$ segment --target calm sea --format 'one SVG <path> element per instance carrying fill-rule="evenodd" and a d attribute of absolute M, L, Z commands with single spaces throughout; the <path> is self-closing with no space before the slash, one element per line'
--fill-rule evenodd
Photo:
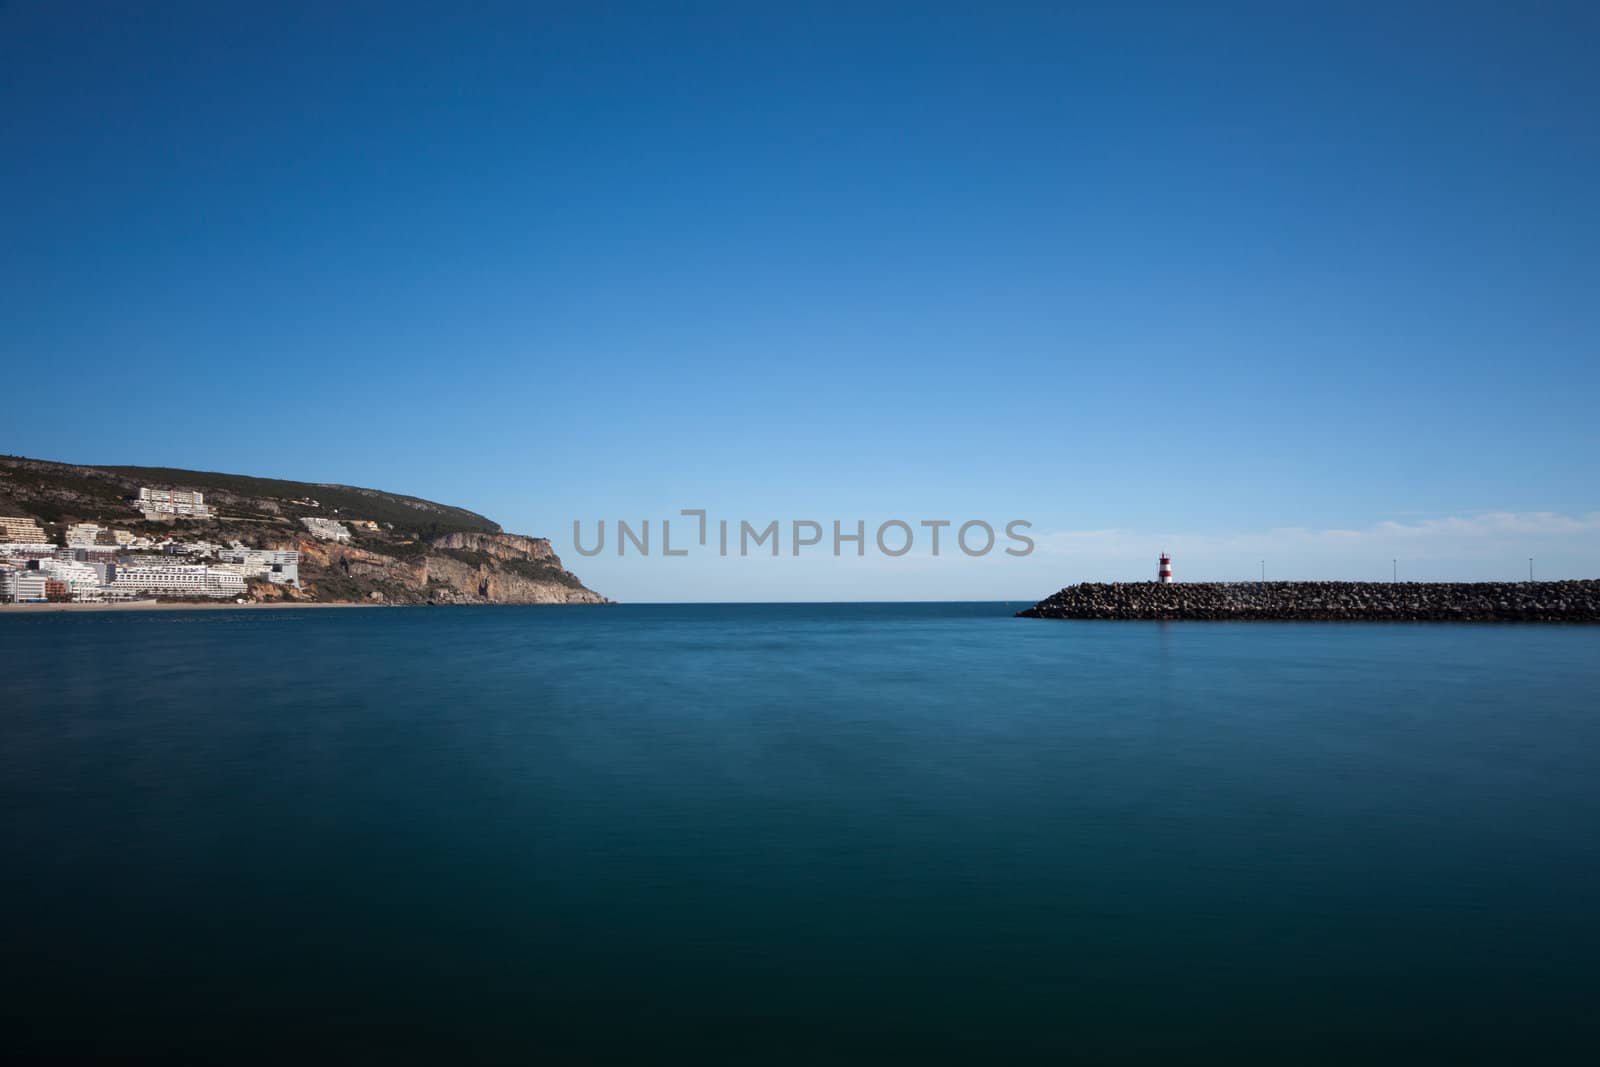
<path fill-rule="evenodd" d="M 199 612 L 0 616 L 0 888 L 5 972 L 3 1045 L 31 1060 L 92 1056 L 165 1062 L 882 1064 L 887 1063 L 1594 1063 L 1600 1035 L 1600 627 L 1045 622 L 1009 618 L 1018 605 L 963 604 Z"/>

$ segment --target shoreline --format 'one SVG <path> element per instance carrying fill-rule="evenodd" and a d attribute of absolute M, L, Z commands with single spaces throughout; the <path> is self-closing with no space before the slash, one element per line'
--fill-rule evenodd
<path fill-rule="evenodd" d="M 307 608 L 318 609 L 349 608 L 372 608 L 392 606 L 383 604 L 354 602 L 320 602 L 264 601 L 241 604 L 230 601 L 219 603 L 156 601 L 135 601 L 131 602 L 85 603 L 12 603 L 0 604 L 0 614 L 7 613 L 25 614 L 36 613 L 69 612 L 177 610 L 273 610 Z"/>

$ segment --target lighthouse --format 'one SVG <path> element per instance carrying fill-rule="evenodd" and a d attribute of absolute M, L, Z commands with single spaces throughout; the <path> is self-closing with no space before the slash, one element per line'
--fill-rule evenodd
<path fill-rule="evenodd" d="M 1171 559 L 1164 551 L 1159 558 L 1158 581 L 1161 584 L 1170 584 L 1172 581 Z"/>

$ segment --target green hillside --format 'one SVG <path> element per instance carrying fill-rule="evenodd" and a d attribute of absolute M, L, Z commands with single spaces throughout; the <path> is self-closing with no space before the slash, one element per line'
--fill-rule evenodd
<path fill-rule="evenodd" d="M 411 496 L 358 487 L 169 468 L 73 465 L 11 456 L 0 457 L 0 514 L 27 515 L 49 523 L 139 518 L 126 498 L 136 496 L 141 486 L 201 491 L 220 513 L 245 519 L 273 516 L 292 518 L 311 515 L 391 524 L 395 532 L 431 536 L 455 531 L 500 532 L 499 525 L 477 513 Z M 315 499 L 317 507 L 296 502 Z"/>

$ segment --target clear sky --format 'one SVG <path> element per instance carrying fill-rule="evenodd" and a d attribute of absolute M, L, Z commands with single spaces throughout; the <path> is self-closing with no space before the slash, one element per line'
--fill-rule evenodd
<path fill-rule="evenodd" d="M 1151 577 L 1162 548 L 1191 576 L 1357 577 L 1476 578 L 1519 576 L 1534 555 L 1544 576 L 1592 576 L 1600 526 L 1596 370 L 1600 332 L 1600 7 L 1590 4 L 969 5 L 960 8 L 655 5 L 656 14 L 574 5 L 148 5 L 14 3 L 0 7 L 0 354 L 7 373 L 0 451 L 69 461 L 157 464 L 376 486 L 471 507 L 518 531 L 545 535 L 590 584 L 619 599 L 1035 598 L 1078 578 Z M 582 559 L 572 549 L 572 520 L 661 519 L 695 507 L 735 520 L 1029 519 L 1041 547 L 1029 558 L 810 559 Z"/>

